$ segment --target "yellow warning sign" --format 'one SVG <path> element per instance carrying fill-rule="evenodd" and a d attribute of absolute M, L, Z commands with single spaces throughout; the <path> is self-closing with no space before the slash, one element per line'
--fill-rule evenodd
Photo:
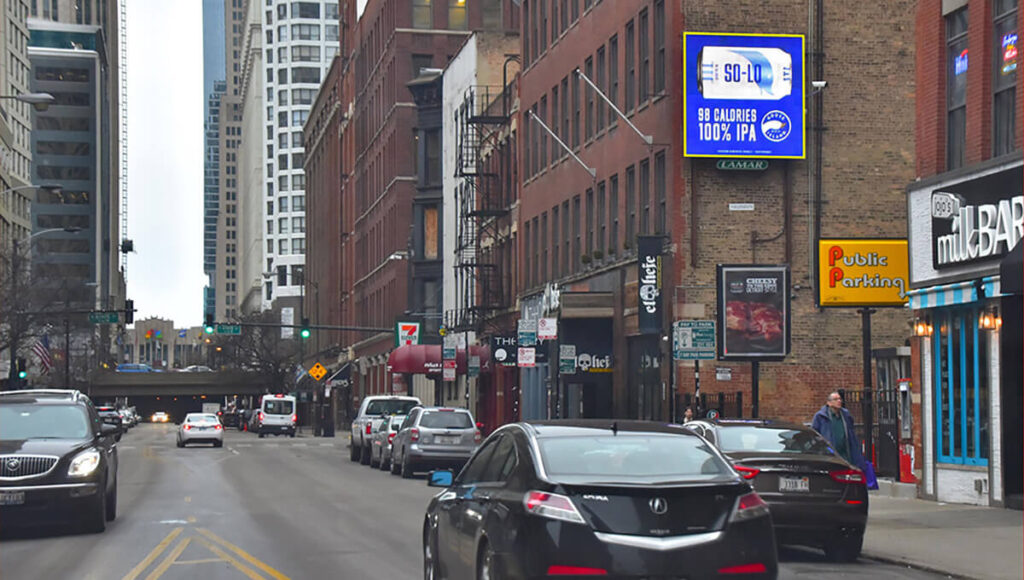
<path fill-rule="evenodd" d="M 320 381 L 327 373 L 327 369 L 319 362 L 309 369 L 308 373 L 312 377 L 317 381 Z"/>

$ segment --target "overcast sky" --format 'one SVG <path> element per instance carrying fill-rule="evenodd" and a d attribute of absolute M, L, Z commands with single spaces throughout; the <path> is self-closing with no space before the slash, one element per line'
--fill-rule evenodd
<path fill-rule="evenodd" d="M 128 297 L 134 300 L 137 320 L 153 316 L 173 320 L 177 328 L 202 324 L 204 275 L 202 258 L 203 130 L 202 12 L 200 1 L 132 0 L 128 7 L 128 238 L 134 241 L 136 252 L 129 255 L 127 269 Z"/>

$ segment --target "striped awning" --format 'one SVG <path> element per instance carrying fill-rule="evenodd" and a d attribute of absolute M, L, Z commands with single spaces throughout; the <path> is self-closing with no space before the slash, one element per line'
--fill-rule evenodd
<path fill-rule="evenodd" d="M 914 309 L 922 309 L 952 306 L 967 304 L 988 298 L 1001 296 L 999 276 L 988 276 L 979 280 L 974 280 L 913 290 L 908 292 L 909 300 L 909 308 Z M 982 291 L 979 296 L 979 287 Z"/>

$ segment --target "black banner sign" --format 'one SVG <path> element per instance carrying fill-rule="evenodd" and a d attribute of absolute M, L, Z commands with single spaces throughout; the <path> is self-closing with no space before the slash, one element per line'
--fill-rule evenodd
<path fill-rule="evenodd" d="M 638 327 L 640 334 L 662 334 L 662 318 L 663 258 L 662 254 L 663 240 L 662 236 L 638 236 L 637 240 L 638 256 Z"/>

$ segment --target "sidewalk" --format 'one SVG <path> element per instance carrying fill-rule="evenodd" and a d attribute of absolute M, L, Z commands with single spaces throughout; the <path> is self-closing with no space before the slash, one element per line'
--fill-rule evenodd
<path fill-rule="evenodd" d="M 869 518 L 863 548 L 864 557 L 941 572 L 960 577 L 981 580 L 1020 580 L 1024 574 L 1024 530 L 1024 512 L 1002 508 L 991 508 L 882 496 L 873 491 L 870 498 Z"/>

